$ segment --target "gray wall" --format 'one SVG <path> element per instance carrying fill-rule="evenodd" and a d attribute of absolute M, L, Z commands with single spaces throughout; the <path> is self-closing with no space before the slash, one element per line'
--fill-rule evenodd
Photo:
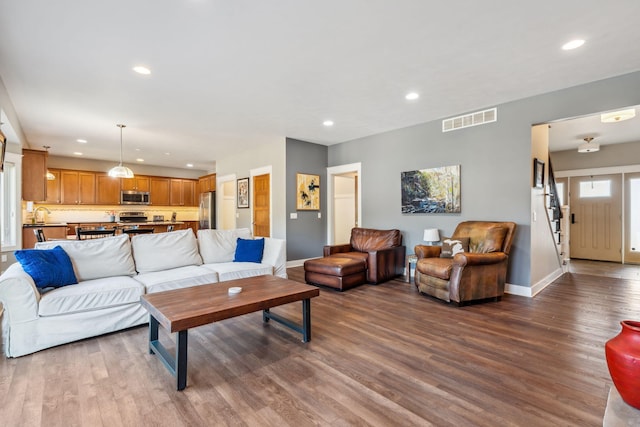
<path fill-rule="evenodd" d="M 553 152 L 551 154 L 554 171 L 561 171 L 605 167 L 610 167 L 632 165 L 640 165 L 640 142 L 630 142 L 630 143 L 607 145 L 601 145 L 600 151 L 591 153 L 579 153 L 577 149 Z"/>
<path fill-rule="evenodd" d="M 413 252 L 413 245 L 422 243 L 422 230 L 427 227 L 438 227 L 443 235 L 449 235 L 461 220 L 509 220 L 518 223 L 518 228 L 511 254 L 508 283 L 531 287 L 531 247 L 530 238 L 531 204 L 531 125 L 564 118 L 585 115 L 640 103 L 640 72 L 622 76 L 498 105 L 498 122 L 442 134 L 440 120 L 347 142 L 329 147 L 329 167 L 356 162 L 362 162 L 361 190 L 363 227 L 402 229 L 408 252 Z M 456 164 L 461 164 L 462 213 L 456 215 L 436 214 L 402 215 L 400 208 L 400 172 Z M 494 106 L 482 106 L 478 110 Z"/>
<path fill-rule="evenodd" d="M 286 222 L 287 232 L 287 260 L 299 260 L 322 256 L 322 249 L 327 236 L 326 205 L 326 174 L 328 151 L 329 147 L 288 138 L 286 138 L 286 206 L 287 218 Z M 320 211 L 300 211 L 296 210 L 296 173 L 302 173 L 320 175 Z M 290 219 L 290 213 L 297 213 L 297 219 Z M 318 218 L 318 212 L 320 212 L 322 218 Z"/>

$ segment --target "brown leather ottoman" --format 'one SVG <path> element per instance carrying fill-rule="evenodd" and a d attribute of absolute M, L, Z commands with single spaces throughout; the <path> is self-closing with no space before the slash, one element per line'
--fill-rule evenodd
<path fill-rule="evenodd" d="M 310 284 L 329 286 L 341 290 L 345 290 L 362 284 L 366 282 L 366 262 L 362 259 L 355 259 L 334 255 L 328 257 L 313 259 L 305 261 L 304 265 L 305 275 L 305 281 Z"/>

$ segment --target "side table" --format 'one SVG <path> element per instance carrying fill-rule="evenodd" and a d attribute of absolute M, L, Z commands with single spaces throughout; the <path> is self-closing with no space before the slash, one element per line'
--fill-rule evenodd
<path fill-rule="evenodd" d="M 406 256 L 405 265 L 405 272 L 406 270 L 405 281 L 408 283 L 412 282 L 411 281 L 411 265 L 415 266 L 418 260 L 417 255 L 413 254 L 411 254 Z"/>

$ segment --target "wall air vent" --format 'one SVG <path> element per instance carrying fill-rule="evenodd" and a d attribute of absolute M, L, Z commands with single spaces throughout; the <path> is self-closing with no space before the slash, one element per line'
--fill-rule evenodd
<path fill-rule="evenodd" d="M 497 108 L 493 108 L 485 110 L 443 120 L 442 123 L 442 132 L 446 132 L 469 127 L 480 125 L 497 121 Z"/>

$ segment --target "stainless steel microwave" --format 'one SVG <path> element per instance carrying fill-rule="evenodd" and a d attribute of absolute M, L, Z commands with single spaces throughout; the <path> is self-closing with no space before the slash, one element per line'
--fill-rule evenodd
<path fill-rule="evenodd" d="M 121 191 L 121 204 L 129 204 L 146 205 L 150 203 L 150 199 L 149 192 L 133 191 Z"/>

